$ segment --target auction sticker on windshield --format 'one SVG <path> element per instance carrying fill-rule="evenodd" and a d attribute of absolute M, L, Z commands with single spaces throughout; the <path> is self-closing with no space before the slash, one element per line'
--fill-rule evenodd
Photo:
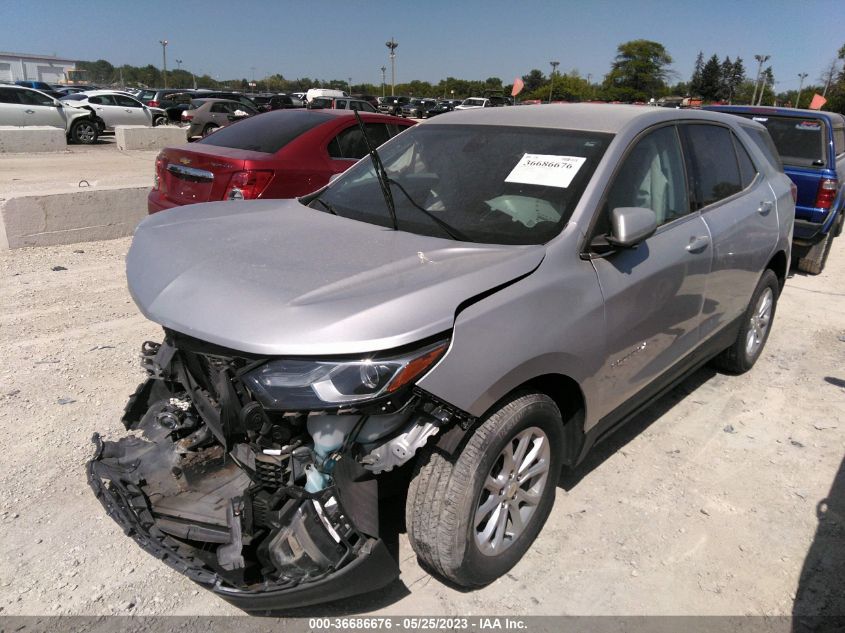
<path fill-rule="evenodd" d="M 525 154 L 506 178 L 505 182 L 557 187 L 564 188 L 568 187 L 586 160 L 586 157 Z"/>

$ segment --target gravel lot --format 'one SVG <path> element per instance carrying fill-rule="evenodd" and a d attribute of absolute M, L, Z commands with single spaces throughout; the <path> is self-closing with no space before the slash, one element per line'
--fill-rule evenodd
<path fill-rule="evenodd" d="M 403 533 L 398 536 L 403 576 L 386 591 L 307 611 L 311 614 L 364 613 L 397 614 L 743 614 L 845 613 L 845 465 L 845 238 L 840 238 L 821 277 L 793 276 L 786 285 L 766 350 L 753 371 L 737 378 L 702 369 L 598 448 L 585 464 L 562 478 L 554 511 L 532 550 L 509 574 L 479 592 L 459 592 L 421 571 Z M 160 338 L 160 329 L 140 316 L 125 287 L 123 261 L 130 239 L 0 253 L 0 544 L 0 614 L 234 614 L 239 612 L 141 551 L 106 515 L 87 486 L 84 469 L 94 430 L 115 438 L 123 432 L 119 419 L 126 400 L 142 377 L 137 358 L 141 341 Z M 838 477 L 837 494 L 820 507 L 822 528 L 816 511 Z"/>

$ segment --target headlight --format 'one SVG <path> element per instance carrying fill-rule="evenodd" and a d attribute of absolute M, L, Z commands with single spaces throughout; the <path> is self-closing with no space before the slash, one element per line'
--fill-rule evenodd
<path fill-rule="evenodd" d="M 435 344 L 395 357 L 337 361 L 287 360 L 273 360 L 245 374 L 242 379 L 258 400 L 265 408 L 295 410 L 331 408 L 372 400 L 395 392 L 408 384 L 434 365 L 448 348 L 448 341 L 441 341 Z"/>

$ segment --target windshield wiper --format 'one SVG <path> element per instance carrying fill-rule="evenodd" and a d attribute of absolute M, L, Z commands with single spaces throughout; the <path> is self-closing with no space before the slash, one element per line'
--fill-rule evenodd
<path fill-rule="evenodd" d="M 312 200 L 312 202 L 317 202 L 321 204 L 325 209 L 333 215 L 337 216 L 337 213 L 331 204 L 323 200 L 319 197 L 317 197 Z"/>
<path fill-rule="evenodd" d="M 385 169 L 375 148 L 371 143 L 366 133 L 364 125 L 358 110 L 353 110 L 354 114 L 369 152 L 379 183 L 381 190 L 389 211 L 393 230 L 398 230 L 398 226 L 395 205 L 389 183 L 389 179 Z"/>
<path fill-rule="evenodd" d="M 446 233 L 453 239 L 461 241 L 472 242 L 474 241 L 468 237 L 457 229 L 448 224 L 420 205 L 416 202 L 399 182 L 388 177 L 388 182 L 397 186 L 412 206 L 423 213 L 433 221 Z"/>

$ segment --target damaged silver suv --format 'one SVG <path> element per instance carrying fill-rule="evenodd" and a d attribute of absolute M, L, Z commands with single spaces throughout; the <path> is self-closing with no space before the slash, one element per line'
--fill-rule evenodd
<path fill-rule="evenodd" d="M 573 105 L 483 109 L 442 116 L 403 132 L 322 190 L 299 200 L 207 203 L 156 214 L 140 223 L 126 261 L 129 290 L 142 313 L 165 328 L 162 343 L 145 342 L 141 361 L 149 376 L 130 399 L 122 422 L 133 433 L 115 442 L 98 438 L 88 480 L 108 512 L 139 545 L 178 571 L 248 612 L 267 612 L 341 598 L 383 587 L 399 575 L 398 563 L 386 545 L 378 500 L 398 486 L 406 495 L 407 536 L 424 567 L 463 587 L 482 587 L 510 569 L 530 547 L 552 508 L 560 469 L 576 465 L 594 444 L 639 409 L 708 360 L 733 373 L 751 369 L 764 347 L 787 271 L 794 215 L 794 191 L 765 141 L 765 128 L 754 122 L 716 113 L 605 105 Z"/>

